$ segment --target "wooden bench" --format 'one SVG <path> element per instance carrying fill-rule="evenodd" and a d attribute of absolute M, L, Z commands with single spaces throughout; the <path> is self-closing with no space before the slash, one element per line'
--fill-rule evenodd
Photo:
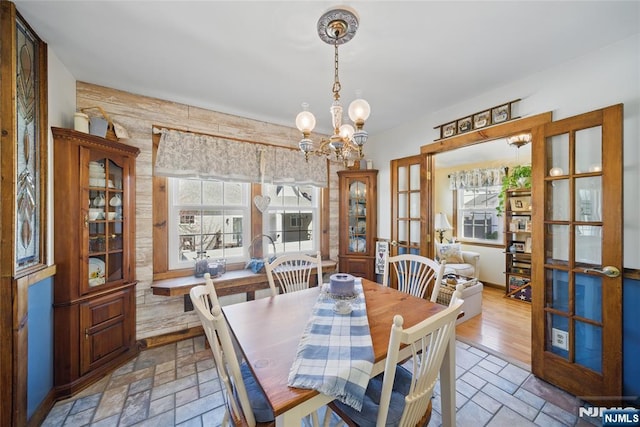
<path fill-rule="evenodd" d="M 213 279 L 214 285 L 218 296 L 224 296 L 236 294 L 245 293 L 248 301 L 255 299 L 255 291 L 269 288 L 269 285 L 266 273 L 254 273 L 248 269 L 228 271 L 219 277 Z M 188 295 L 190 290 L 193 286 L 205 284 L 204 278 L 198 278 L 194 276 L 186 276 L 177 278 L 165 279 L 152 282 L 151 288 L 154 295 L 167 296 L 175 296 Z M 334 272 L 337 264 L 334 260 L 322 260 L 322 267 L 323 273 Z"/>

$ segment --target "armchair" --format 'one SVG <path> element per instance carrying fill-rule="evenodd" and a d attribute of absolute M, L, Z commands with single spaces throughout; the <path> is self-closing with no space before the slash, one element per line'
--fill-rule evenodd
<path fill-rule="evenodd" d="M 450 244 L 446 244 L 436 243 L 436 260 L 440 262 L 446 262 L 445 266 L 444 275 L 451 274 L 461 275 L 468 277 L 479 278 L 480 264 L 480 254 L 477 252 L 460 250 L 460 243 Z"/>

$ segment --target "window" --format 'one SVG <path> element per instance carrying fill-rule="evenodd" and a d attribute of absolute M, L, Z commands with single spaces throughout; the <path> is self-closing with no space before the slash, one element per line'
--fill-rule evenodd
<path fill-rule="evenodd" d="M 302 252 L 309 253 L 318 251 L 320 247 L 318 234 L 319 224 L 319 198 L 320 192 L 317 187 L 304 186 L 272 185 L 267 184 L 263 186 L 263 196 L 268 196 L 270 200 L 269 208 L 263 213 L 263 232 L 274 240 L 277 254 Z M 265 253 L 273 253 L 273 248 L 265 248 Z"/>
<path fill-rule="evenodd" d="M 483 187 L 461 188 L 457 190 L 458 203 L 458 237 L 460 240 L 482 242 L 496 244 L 503 244 L 504 240 L 502 230 L 502 218 L 497 215 L 498 196 L 501 190 L 501 186 L 487 186 Z"/>
<path fill-rule="evenodd" d="M 200 252 L 211 258 L 225 258 L 230 262 L 244 261 L 246 254 L 245 248 L 250 238 L 250 184 L 240 183 L 232 183 L 191 179 L 168 178 L 169 200 L 168 224 L 169 244 L 169 269 L 190 268 Z"/>

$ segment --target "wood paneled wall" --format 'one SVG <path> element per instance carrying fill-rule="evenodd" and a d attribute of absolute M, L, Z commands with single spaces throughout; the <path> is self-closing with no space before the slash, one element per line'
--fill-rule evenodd
<path fill-rule="evenodd" d="M 153 296 L 150 288 L 153 276 L 152 201 L 152 129 L 154 125 L 258 141 L 280 145 L 297 146 L 300 136 L 297 129 L 244 118 L 177 103 L 129 93 L 109 88 L 77 81 L 76 96 L 77 110 L 100 105 L 115 123 L 125 127 L 131 138 L 120 142 L 138 147 L 141 151 L 136 162 L 136 276 L 138 283 L 136 290 L 137 323 L 136 334 L 138 340 L 163 334 L 175 332 L 199 325 L 199 321 L 194 312 L 183 313 L 183 297 Z M 330 173 L 330 240 L 330 257 L 337 260 L 338 246 L 337 230 L 338 218 L 337 175 L 333 167 Z M 98 110 L 88 112 L 99 114 Z"/>

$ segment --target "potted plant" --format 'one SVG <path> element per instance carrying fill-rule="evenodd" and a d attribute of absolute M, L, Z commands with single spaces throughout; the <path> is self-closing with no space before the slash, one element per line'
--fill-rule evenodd
<path fill-rule="evenodd" d="M 504 211 L 505 198 L 507 189 L 522 188 L 531 188 L 531 165 L 517 165 L 508 171 L 508 174 L 504 176 L 502 183 L 502 187 L 498 197 L 497 215 L 501 216 Z"/>

